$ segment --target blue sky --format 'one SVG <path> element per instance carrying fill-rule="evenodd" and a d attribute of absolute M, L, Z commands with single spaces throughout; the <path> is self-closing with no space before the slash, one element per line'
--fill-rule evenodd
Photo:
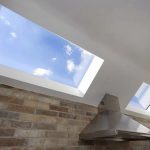
<path fill-rule="evenodd" d="M 78 86 L 85 73 L 93 59 L 94 55 L 88 52 L 74 44 L 47 30 L 34 23 L 15 13 L 4 7 L 0 8 L 0 64 L 1 64 L 23 71 L 37 76 L 56 81 L 75 87 Z"/>

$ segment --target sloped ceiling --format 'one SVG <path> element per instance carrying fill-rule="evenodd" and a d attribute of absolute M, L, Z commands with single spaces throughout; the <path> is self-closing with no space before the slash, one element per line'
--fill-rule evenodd
<path fill-rule="evenodd" d="M 150 83 L 150 9 L 150 0 L 77 0 L 27 0 L 23 1 L 17 0 L 0 0 L 0 3 L 41 25 L 49 30 L 58 34 L 104 59 L 105 61 L 101 69 L 93 82 L 84 98 L 80 98 L 56 92 L 52 91 L 51 93 L 60 97 L 89 104 L 95 105 L 97 106 L 105 93 L 109 93 L 119 97 L 122 110 L 123 112 L 125 107 L 138 88 L 143 82 Z"/>

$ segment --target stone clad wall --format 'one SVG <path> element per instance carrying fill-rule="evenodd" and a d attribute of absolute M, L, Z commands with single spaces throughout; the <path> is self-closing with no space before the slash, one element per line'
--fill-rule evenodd
<path fill-rule="evenodd" d="M 79 141 L 79 134 L 86 125 L 93 119 L 97 112 L 97 108 L 95 107 L 84 104 L 69 101 L 53 97 L 41 95 L 36 93 L 26 91 L 3 85 L 0 85 L 0 150 L 112 150 L 110 149 L 117 150 L 150 150 L 150 142 L 116 142 L 118 143 L 110 142 L 101 142 L 95 145 L 91 145 L 90 143 L 84 143 Z M 146 121 L 146 125 L 150 125 L 150 122 Z"/>
<path fill-rule="evenodd" d="M 77 103 L 71 102 L 64 100 L 52 97 L 45 96 L 38 94 L 1 85 L 0 88 L 0 150 L 10 149 L 13 150 L 62 150 L 66 149 L 75 150 L 78 146 L 78 137 L 80 132 L 86 125 L 95 115 L 97 112 L 97 108 L 88 105 Z"/>

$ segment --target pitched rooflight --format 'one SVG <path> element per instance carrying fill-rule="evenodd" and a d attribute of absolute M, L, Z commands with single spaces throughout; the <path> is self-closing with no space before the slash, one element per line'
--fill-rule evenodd
<path fill-rule="evenodd" d="M 0 28 L 3 30 L 0 30 L 0 74 L 1 78 L 6 77 L 10 79 L 14 79 L 16 83 L 16 81 L 20 81 L 24 83 L 27 83 L 54 90 L 83 97 L 86 92 L 92 81 L 103 63 L 104 60 L 87 51 L 82 48 L 59 36 L 51 32 L 50 32 L 36 24 L 17 14 L 10 10 L 5 7 L 1 6 L 0 13 Z"/>
<path fill-rule="evenodd" d="M 144 114 L 145 111 L 146 115 L 148 111 L 149 113 L 150 109 L 150 85 L 146 83 L 142 83 L 142 84 L 136 93 L 130 101 L 126 108 L 126 110 L 133 111 L 135 111 Z"/>

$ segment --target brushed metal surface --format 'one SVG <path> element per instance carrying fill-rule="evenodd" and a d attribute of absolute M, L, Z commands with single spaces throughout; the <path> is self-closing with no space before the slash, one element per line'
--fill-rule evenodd
<path fill-rule="evenodd" d="M 102 103 L 104 106 L 104 111 L 100 113 L 98 113 L 96 117 L 90 122 L 80 135 L 80 139 L 87 140 L 114 140 L 118 141 L 131 140 L 131 141 L 138 140 L 150 140 L 150 129 L 144 126 L 138 122 L 134 120 L 130 117 L 121 113 L 119 105 L 119 101 L 117 97 L 112 96 L 108 94 L 106 94 L 103 99 L 102 102 Z"/>

